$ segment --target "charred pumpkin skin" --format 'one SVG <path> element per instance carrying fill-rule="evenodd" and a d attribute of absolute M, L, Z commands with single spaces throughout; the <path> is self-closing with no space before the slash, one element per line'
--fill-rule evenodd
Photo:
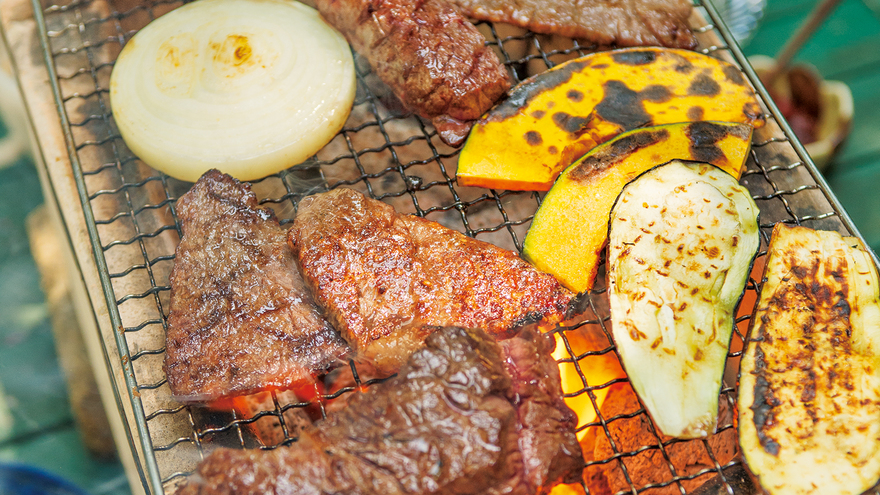
<path fill-rule="evenodd" d="M 575 160 L 594 147 L 625 131 L 642 127 L 680 122 L 717 121 L 747 123 L 756 128 L 764 125 L 763 114 L 750 86 L 737 68 L 723 61 L 691 51 L 648 47 L 595 53 L 567 62 L 526 80 L 512 90 L 509 98 L 492 109 L 473 127 L 458 160 L 457 181 L 462 185 L 502 189 L 546 191 L 550 189 L 556 176 Z"/>
<path fill-rule="evenodd" d="M 609 215 L 613 205 L 624 186 L 641 174 L 658 164 L 677 159 L 705 162 L 716 166 L 738 179 L 744 168 L 750 146 L 753 128 L 746 124 L 711 122 L 671 124 L 634 130 L 620 135 L 592 150 L 564 171 L 544 199 L 533 220 L 524 242 L 523 256 L 540 270 L 554 275 L 566 288 L 579 293 L 591 289 L 595 279 L 602 250 L 607 241 Z"/>
<path fill-rule="evenodd" d="M 741 362 L 738 404 L 740 445 L 749 470 L 765 492 L 774 495 L 838 494 L 857 495 L 875 485 L 880 477 L 880 296 L 877 271 L 868 254 L 857 245 L 858 241 L 842 238 L 839 234 L 777 224 L 771 238 L 761 294 L 753 316 L 749 342 Z"/>
<path fill-rule="evenodd" d="M 607 272 L 609 305 L 614 341 L 631 384 L 660 431 L 666 435 L 681 438 L 704 437 L 714 433 L 717 420 L 718 397 L 734 323 L 735 308 L 743 293 L 751 265 L 760 243 L 756 206 L 747 190 L 728 174 L 709 164 L 674 161 L 648 171 L 625 187 L 619 197 L 610 216 Z"/>

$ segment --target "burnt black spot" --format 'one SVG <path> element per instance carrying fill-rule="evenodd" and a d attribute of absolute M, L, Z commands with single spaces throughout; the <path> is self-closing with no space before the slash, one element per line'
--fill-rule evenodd
<path fill-rule="evenodd" d="M 704 108 L 697 106 L 693 106 L 688 109 L 687 113 L 687 117 L 689 121 L 699 121 L 703 120 L 704 112 Z"/>
<path fill-rule="evenodd" d="M 645 110 L 642 96 L 628 87 L 622 82 L 618 80 L 610 80 L 605 83 L 605 94 L 603 99 L 595 108 L 595 113 L 605 120 L 619 125 L 628 131 L 651 123 L 651 117 Z"/>
<path fill-rule="evenodd" d="M 801 402 L 808 403 L 812 402 L 816 397 L 816 373 L 812 368 L 807 371 L 806 377 L 800 382 L 803 386 L 800 398 Z M 807 407 L 807 410 L 815 412 L 815 408 Z"/>
<path fill-rule="evenodd" d="M 629 65 L 644 65 L 652 63 L 656 60 L 657 53 L 653 51 L 626 51 L 612 54 L 612 57 L 617 63 Z"/>
<path fill-rule="evenodd" d="M 688 88 L 687 94 L 691 96 L 717 96 L 720 92 L 720 87 L 718 83 L 706 74 L 702 73 L 694 78 Z"/>
<path fill-rule="evenodd" d="M 551 146 L 548 148 L 548 152 L 552 155 L 556 155 L 558 152 L 558 148 L 555 146 Z"/>
<path fill-rule="evenodd" d="M 606 148 L 611 156 L 619 156 L 625 154 L 630 154 L 644 147 L 655 144 L 668 139 L 669 135 L 668 129 L 660 129 L 655 131 L 637 132 L 628 135 L 616 140 Z"/>
<path fill-rule="evenodd" d="M 605 69 L 609 67 L 609 64 L 598 64 L 591 66 L 596 69 Z"/>
<path fill-rule="evenodd" d="M 532 146 L 538 146 L 543 143 L 542 137 L 540 133 L 536 131 L 527 131 L 524 136 L 528 144 Z"/>
<path fill-rule="evenodd" d="M 605 147 L 587 157 L 570 171 L 569 176 L 571 180 L 578 181 L 587 179 L 594 174 L 606 169 L 640 149 L 669 139 L 669 132 L 666 128 L 654 131 L 640 131 L 618 138 Z"/>
<path fill-rule="evenodd" d="M 695 68 L 693 64 L 688 60 L 686 58 L 676 54 L 672 55 L 676 62 L 672 69 L 677 72 L 683 74 L 688 74 L 692 72 Z"/>
<path fill-rule="evenodd" d="M 589 61 L 577 61 L 568 63 L 554 70 L 548 71 L 525 80 L 512 90 L 508 99 L 499 104 L 491 114 L 490 119 L 494 121 L 504 120 L 513 117 L 521 109 L 527 106 L 528 102 L 537 95 L 543 92 L 559 86 L 569 81 L 575 72 L 579 72 L 589 66 Z"/>
<path fill-rule="evenodd" d="M 533 118 L 539 119 L 543 118 L 545 116 L 546 112 L 542 110 L 536 110 L 531 114 Z"/>
<path fill-rule="evenodd" d="M 687 127 L 687 132 L 690 143 L 690 150 L 694 160 L 703 162 L 716 163 L 720 161 L 726 161 L 726 157 L 722 151 L 716 144 L 729 134 L 728 127 L 708 122 L 694 122 Z"/>
<path fill-rule="evenodd" d="M 541 321 L 546 315 L 539 311 L 533 311 L 526 314 L 515 321 L 512 324 L 508 329 L 506 334 L 502 333 L 502 338 L 511 336 L 515 333 L 515 329 L 519 329 L 520 327 L 524 327 L 535 324 Z"/>
<path fill-rule="evenodd" d="M 813 296 L 813 299 L 823 303 L 827 303 L 830 302 L 832 295 L 831 288 L 814 280 L 811 284 L 810 289 Z"/>
<path fill-rule="evenodd" d="M 646 100 L 656 103 L 660 103 L 668 101 L 672 98 L 672 94 L 666 86 L 658 85 L 652 85 L 647 87 L 639 93 Z"/>
<path fill-rule="evenodd" d="M 725 129 L 727 133 L 740 139 L 744 141 L 750 141 L 753 130 L 752 126 L 748 124 L 739 124 L 732 126 L 726 126 Z"/>
<path fill-rule="evenodd" d="M 577 136 L 583 132 L 592 119 L 592 116 L 583 117 L 573 116 L 564 112 L 558 112 L 553 114 L 552 118 L 555 124 L 561 129 Z"/>
<path fill-rule="evenodd" d="M 584 96 L 583 93 L 577 90 L 572 89 L 567 92 L 567 98 L 572 101 L 577 102 L 578 102 L 582 101 Z"/>
<path fill-rule="evenodd" d="M 766 452 L 774 456 L 778 456 L 780 445 L 772 438 L 766 434 L 766 430 L 773 426 L 775 421 L 774 407 L 780 404 L 779 400 L 774 396 L 765 375 L 768 372 L 761 347 L 755 342 L 757 346 L 755 354 L 755 369 L 753 373 L 757 375 L 754 390 L 754 401 L 750 408 L 753 412 L 753 419 L 759 441 Z"/>
<path fill-rule="evenodd" d="M 849 317 L 851 313 L 851 308 L 846 299 L 846 296 L 841 294 L 841 299 L 832 307 L 838 317 Z"/>
<path fill-rule="evenodd" d="M 735 84 L 742 86 L 745 84 L 745 81 L 740 70 L 736 67 L 732 65 L 724 64 L 722 70 L 727 80 Z"/>
<path fill-rule="evenodd" d="M 743 112 L 745 116 L 752 120 L 758 120 L 762 119 L 763 115 L 760 106 L 756 102 L 751 101 L 744 104 L 743 108 Z"/>

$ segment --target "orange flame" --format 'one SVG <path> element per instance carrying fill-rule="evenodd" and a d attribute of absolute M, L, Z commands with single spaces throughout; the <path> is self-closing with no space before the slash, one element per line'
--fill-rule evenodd
<path fill-rule="evenodd" d="M 579 328 L 565 332 L 565 338 L 568 342 L 571 352 L 566 347 L 561 334 L 556 334 L 556 347 L 552 356 L 558 361 L 565 359 L 569 362 L 559 362 L 562 387 L 564 394 L 578 394 L 565 398 L 565 402 L 578 416 L 578 429 L 597 420 L 597 414 L 586 388 L 604 385 L 617 378 L 626 377 L 615 353 L 611 351 L 604 353 L 585 356 L 575 362 L 576 358 L 588 352 L 595 352 L 607 349 L 610 344 L 602 331 L 594 325 L 585 325 Z M 608 393 L 608 387 L 593 389 L 597 407 L 601 405 Z M 583 428 L 578 433 L 578 441 L 583 441 L 589 429 Z"/>
<path fill-rule="evenodd" d="M 582 486 L 577 484 L 573 484 L 569 485 L 557 485 L 551 490 L 550 495 L 585 495 L 585 492 Z"/>

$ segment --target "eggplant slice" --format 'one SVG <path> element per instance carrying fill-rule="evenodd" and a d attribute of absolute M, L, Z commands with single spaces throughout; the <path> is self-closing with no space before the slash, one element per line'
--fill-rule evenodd
<path fill-rule="evenodd" d="M 771 239 L 761 295 L 753 317 L 749 343 L 741 362 L 738 406 L 740 446 L 751 473 L 766 493 L 774 495 L 793 494 L 860 494 L 876 484 L 880 475 L 880 308 L 877 271 L 868 253 L 858 246 L 858 241 L 839 234 L 777 224 Z"/>
<path fill-rule="evenodd" d="M 635 390 L 663 434 L 680 438 L 704 437 L 715 432 L 719 394 L 734 322 L 734 311 L 743 293 L 750 268 L 760 242 L 756 206 L 748 191 L 731 176 L 710 164 L 675 160 L 644 173 L 624 188 L 610 215 L 607 276 L 613 334 L 624 367 Z"/>

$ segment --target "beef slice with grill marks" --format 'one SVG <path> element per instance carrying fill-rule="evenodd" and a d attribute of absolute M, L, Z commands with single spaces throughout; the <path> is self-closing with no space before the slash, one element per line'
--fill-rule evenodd
<path fill-rule="evenodd" d="M 183 402 L 207 402 L 272 388 L 289 388 L 309 382 L 314 374 L 327 370 L 350 350 L 343 339 L 322 316 L 305 286 L 286 241 L 286 231 L 281 228 L 271 209 L 259 207 L 249 185 L 214 170 L 206 173 L 177 203 L 177 214 L 183 235 L 179 244 L 170 278 L 170 309 L 167 322 L 165 370 L 173 396 Z"/>
<path fill-rule="evenodd" d="M 553 34 L 585 40 L 603 46 L 663 46 L 673 48 L 694 49 L 697 45 L 697 41 L 687 22 L 694 6 L 690 0 L 594 0 L 579 2 L 563 0 L 520 0 L 515 2 L 507 0 L 450 0 L 467 16 L 474 19 L 512 24 L 538 33 Z"/>
<path fill-rule="evenodd" d="M 431 120 L 443 142 L 457 147 L 464 141 L 474 121 L 491 108 L 510 86 L 507 72 L 478 30 L 450 3 L 443 0 L 315 0 L 316 7 L 324 18 L 344 35 L 358 53 L 366 57 L 378 77 L 393 90 L 404 106 Z"/>
<path fill-rule="evenodd" d="M 564 319 L 572 295 L 550 275 L 538 271 L 515 253 L 469 237 L 431 221 L 416 216 L 399 214 L 389 205 L 366 197 L 357 191 L 342 188 L 302 199 L 288 240 L 307 283 L 331 321 L 357 353 L 380 370 L 392 373 L 436 326 L 456 326 L 482 328 L 499 337 L 509 336 L 516 328 L 526 325 L 548 327 Z"/>
<path fill-rule="evenodd" d="M 420 494 L 499 494 L 519 495 L 547 493 L 555 483 L 578 481 L 584 461 L 575 435 L 576 415 L 564 404 L 556 364 L 552 359 L 553 338 L 530 331 L 499 343 L 482 331 L 446 327 L 429 336 L 424 347 L 414 353 L 393 379 L 371 386 L 351 399 L 348 407 L 305 429 L 296 443 L 270 451 L 219 449 L 206 458 L 178 494 L 182 495 L 231 493 L 246 494 L 268 493 L 303 494 L 372 494 L 397 495 Z"/>

